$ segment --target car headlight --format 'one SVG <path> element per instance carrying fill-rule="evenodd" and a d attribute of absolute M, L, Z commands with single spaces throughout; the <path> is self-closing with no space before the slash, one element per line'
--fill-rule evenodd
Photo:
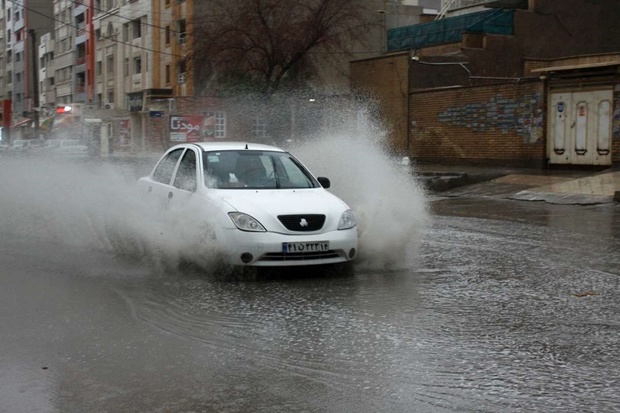
<path fill-rule="evenodd" d="M 238 229 L 243 231 L 260 232 L 266 232 L 266 229 L 261 225 L 259 221 L 247 214 L 239 212 L 229 212 L 229 216 Z"/>
<path fill-rule="evenodd" d="M 345 210 L 341 216 L 338 226 L 338 230 L 343 230 L 352 228 L 356 226 L 356 221 L 355 216 L 352 210 Z"/>

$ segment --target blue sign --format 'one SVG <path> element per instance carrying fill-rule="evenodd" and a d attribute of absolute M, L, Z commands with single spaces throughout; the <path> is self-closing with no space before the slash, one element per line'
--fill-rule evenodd
<path fill-rule="evenodd" d="M 164 116 L 164 111 L 149 111 L 149 117 L 152 118 L 163 118 Z"/>

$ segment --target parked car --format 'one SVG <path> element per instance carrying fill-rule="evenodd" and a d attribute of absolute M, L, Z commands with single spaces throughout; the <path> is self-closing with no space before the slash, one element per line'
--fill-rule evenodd
<path fill-rule="evenodd" d="M 28 140 L 26 139 L 16 139 L 11 144 L 8 149 L 7 154 L 12 156 L 16 156 L 25 154 L 28 149 Z"/>
<path fill-rule="evenodd" d="M 330 185 L 329 178 L 313 176 L 305 166 L 289 152 L 273 146 L 230 142 L 179 144 L 166 151 L 156 165 L 151 174 L 138 180 L 138 190 L 147 197 L 170 207 L 181 208 L 197 220 L 206 219 L 215 233 L 215 240 L 224 257 L 224 262 L 235 266 L 276 267 L 347 263 L 356 258 L 358 245 L 358 237 L 355 215 L 345 202 L 326 190 Z M 196 208 L 201 212 L 195 215 Z"/>
<path fill-rule="evenodd" d="M 40 149 L 45 147 L 46 141 L 43 139 L 28 139 L 27 142 L 27 148 L 30 149 Z"/>
<path fill-rule="evenodd" d="M 61 145 L 61 140 L 55 139 L 50 139 L 45 142 L 44 149 L 49 150 L 54 150 L 60 147 Z"/>
<path fill-rule="evenodd" d="M 53 149 L 54 153 L 64 158 L 87 158 L 89 155 L 88 146 L 84 144 L 78 139 L 63 139 L 65 140 L 60 140 L 58 146 Z"/>

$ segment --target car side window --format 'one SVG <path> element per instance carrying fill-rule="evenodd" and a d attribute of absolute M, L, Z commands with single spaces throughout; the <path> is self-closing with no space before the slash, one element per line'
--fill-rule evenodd
<path fill-rule="evenodd" d="M 154 171 L 153 176 L 153 180 L 159 182 L 166 184 L 170 184 L 175 167 L 184 149 L 180 148 L 171 152 L 159 163 Z"/>
<path fill-rule="evenodd" d="M 194 151 L 188 148 L 180 162 L 173 185 L 177 188 L 193 192 L 196 191 L 197 186 L 196 155 Z"/>
<path fill-rule="evenodd" d="M 280 159 L 281 163 L 277 165 L 282 187 L 303 188 L 311 188 L 315 187 L 312 181 L 303 171 L 291 158 L 282 156 Z"/>

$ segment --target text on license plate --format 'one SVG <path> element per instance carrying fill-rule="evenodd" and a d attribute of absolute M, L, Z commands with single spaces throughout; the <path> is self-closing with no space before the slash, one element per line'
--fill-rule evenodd
<path fill-rule="evenodd" d="M 300 242 L 282 243 L 282 253 L 290 253 L 313 252 L 324 252 L 329 250 L 329 241 L 319 241 L 315 242 Z"/>

